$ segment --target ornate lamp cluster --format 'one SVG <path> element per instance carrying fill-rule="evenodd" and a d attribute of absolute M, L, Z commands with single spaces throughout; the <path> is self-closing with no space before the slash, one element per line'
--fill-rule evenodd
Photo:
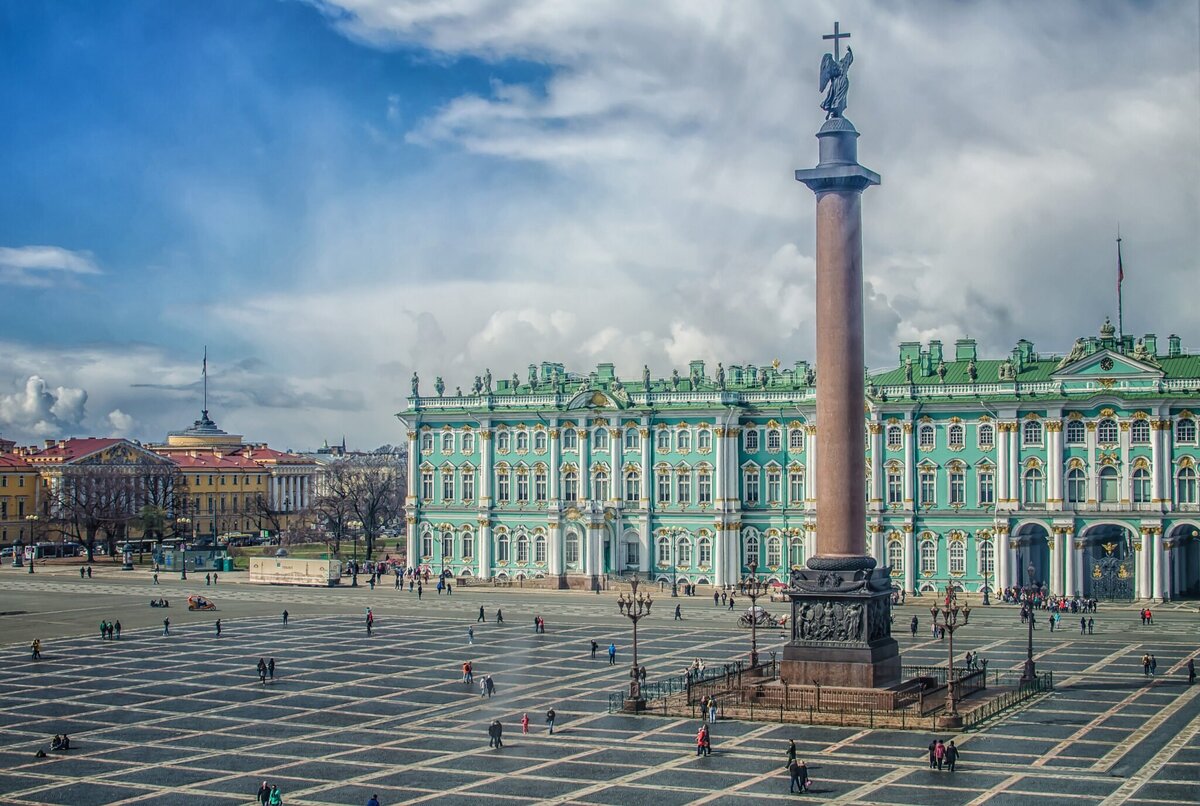
<path fill-rule="evenodd" d="M 757 606 L 757 599 L 768 593 L 768 585 L 757 576 L 757 564 L 751 564 L 748 568 L 749 574 L 738 583 L 738 592 L 751 600 L 750 615 L 752 643 L 750 655 L 750 667 L 754 670 L 758 665 L 758 658 L 756 634 L 757 617 L 758 613 Z"/>
<path fill-rule="evenodd" d="M 957 599 L 957 592 L 953 585 L 948 584 L 942 606 L 935 605 L 930 608 L 931 616 L 936 627 L 944 628 L 949 634 L 947 682 L 947 702 L 946 707 L 949 720 L 959 720 L 955 690 L 953 637 L 955 630 L 969 622 L 970 606 L 964 603 L 960 608 Z"/>
<path fill-rule="evenodd" d="M 1028 615 L 1027 622 L 1028 629 L 1027 646 L 1027 657 L 1025 662 L 1021 679 L 1021 683 L 1032 683 L 1036 678 L 1036 669 L 1033 657 L 1033 628 L 1034 624 L 1033 603 L 1034 597 L 1040 590 L 1033 580 L 1033 576 L 1036 572 L 1035 566 L 1031 560 L 1026 569 L 1026 583 L 1022 588 Z"/>
<path fill-rule="evenodd" d="M 640 691 L 640 681 L 637 648 L 637 625 L 640 620 L 650 615 L 653 599 L 649 594 L 637 592 L 640 581 L 636 576 L 631 580 L 631 590 L 629 594 L 622 593 L 618 595 L 617 604 L 620 613 L 631 620 L 633 626 L 632 665 L 630 672 L 629 700 L 636 704 L 641 700 Z"/>

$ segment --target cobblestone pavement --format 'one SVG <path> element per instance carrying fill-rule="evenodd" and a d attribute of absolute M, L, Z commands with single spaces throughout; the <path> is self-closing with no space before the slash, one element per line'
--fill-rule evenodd
<path fill-rule="evenodd" d="M 783 764 L 787 738 L 794 738 L 815 784 L 811 800 L 839 803 L 934 804 L 1155 804 L 1200 802 L 1200 684 L 1188 689 L 1181 671 L 1200 629 L 1193 605 L 1157 609 L 1155 626 L 1142 629 L 1130 610 L 1101 610 L 1097 635 L 1079 636 L 1078 629 L 1036 633 L 1039 668 L 1055 671 L 1054 695 L 954 739 L 964 752 L 956 773 L 929 771 L 926 760 L 927 733 L 723 722 L 713 728 L 714 754 L 700 759 L 694 753 L 695 721 L 607 714 L 608 697 L 627 679 L 629 625 L 618 617 L 612 596 L 461 591 L 451 599 L 378 591 L 304 591 L 229 586 L 209 591 L 223 607 L 217 614 L 188 614 L 173 607 L 171 636 L 149 626 L 126 630 L 120 641 L 101 641 L 97 632 L 44 640 L 44 659 L 32 662 L 25 642 L 0 649 L 0 802 L 19 804 L 246 804 L 264 779 L 281 786 L 287 804 L 363 804 L 373 792 L 387 803 L 747 803 L 788 796 Z M 696 656 L 715 663 L 746 653 L 748 636 L 731 625 L 736 614 L 712 606 L 711 599 L 683 598 L 685 621 L 671 621 L 674 599 L 639 626 L 639 652 L 653 679 L 678 672 Z M 148 611 L 144 585 L 112 580 L 28 579 L 0 576 L 0 612 L 6 635 L 54 610 L 78 612 L 90 623 L 98 603 L 124 622 Z M 955 633 L 956 652 L 981 651 L 993 668 L 1016 668 L 1024 656 L 1025 638 L 1012 607 L 975 608 L 970 626 Z M 921 633 L 900 636 L 906 664 L 945 663 L 946 646 Z M 469 659 L 497 682 L 492 699 L 461 682 L 460 664 Z M 72 735 L 73 751 L 36 760 L 34 750 L 62 731 Z M 253 671 L 259 656 L 277 659 L 276 681 L 262 686 Z M 486 726 L 494 718 L 505 724 L 504 749 L 488 749 Z M 367 638 L 361 616 L 368 601 L 379 617 L 374 636 Z M 1145 677 L 1138 660 L 1145 651 L 1158 657 L 1158 676 Z M 898 612 L 898 626 L 916 613 L 925 627 L 928 611 L 911 605 Z M 326 611 L 295 616 L 285 629 L 276 613 L 281 609 Z M 559 715 L 556 733 L 548 736 L 543 714 L 551 706 Z M 610 667 L 603 649 L 612 640 L 619 646 L 618 664 Z M 548 620 L 545 636 L 531 630 L 535 612 Z M 776 648 L 781 638 L 774 631 L 759 636 L 766 649 Z M 520 714 L 529 713 L 532 733 L 521 736 Z M 587 650 L 593 637 L 603 647 L 594 661 Z M 217 639 L 211 622 L 222 615 L 223 635 Z M 494 623 L 495 607 L 503 607 L 506 623 Z M 467 626 L 475 626 L 475 644 L 467 646 Z M 474 623 L 481 602 L 489 621 Z M 183 599 L 178 585 L 164 593 Z"/>

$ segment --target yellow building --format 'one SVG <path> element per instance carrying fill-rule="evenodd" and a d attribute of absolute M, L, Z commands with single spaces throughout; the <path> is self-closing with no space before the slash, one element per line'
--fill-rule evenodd
<path fill-rule="evenodd" d="M 40 477 L 38 471 L 22 456 L 13 451 L 11 442 L 0 442 L 0 543 L 9 544 L 18 541 L 29 544 L 31 535 L 41 539 L 36 533 L 38 525 L 30 516 L 40 515 Z"/>

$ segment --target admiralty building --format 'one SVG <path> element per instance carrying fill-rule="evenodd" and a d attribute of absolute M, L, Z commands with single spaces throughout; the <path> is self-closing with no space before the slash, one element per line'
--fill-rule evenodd
<path fill-rule="evenodd" d="M 786 580 L 791 567 L 801 565 L 815 546 L 815 477 L 822 465 L 815 448 L 815 371 L 808 364 L 714 367 L 697 360 L 666 378 L 618 378 L 611 363 L 582 375 L 555 363 L 530 364 L 526 376 L 494 380 L 485 372 L 468 391 L 448 395 L 440 379 L 423 393 L 415 376 L 406 412 L 410 483 L 407 507 L 410 563 L 481 579 L 499 578 L 555 587 L 592 587 L 606 577 L 633 574 L 671 584 L 730 585 L 754 568 L 763 579 Z M 1065 354 L 1044 355 L 1022 339 L 1007 356 L 979 358 L 974 341 L 902 343 L 896 367 L 868 375 L 864 413 L 869 549 L 909 595 L 952 585 L 971 592 L 1035 582 L 1057 594 L 1158 600 L 1200 593 L 1200 509 L 1197 480 L 1200 355 L 1184 352 L 1178 337 L 1119 337 L 1107 321 L 1096 336 L 1078 339 Z"/>

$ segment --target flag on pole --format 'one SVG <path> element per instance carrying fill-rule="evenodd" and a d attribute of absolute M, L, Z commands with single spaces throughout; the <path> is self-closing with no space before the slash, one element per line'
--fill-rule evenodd
<path fill-rule="evenodd" d="M 1121 253 L 1121 239 L 1119 236 L 1117 240 L 1118 248 L 1118 285 L 1122 283 L 1124 278 L 1123 265 Z"/>

